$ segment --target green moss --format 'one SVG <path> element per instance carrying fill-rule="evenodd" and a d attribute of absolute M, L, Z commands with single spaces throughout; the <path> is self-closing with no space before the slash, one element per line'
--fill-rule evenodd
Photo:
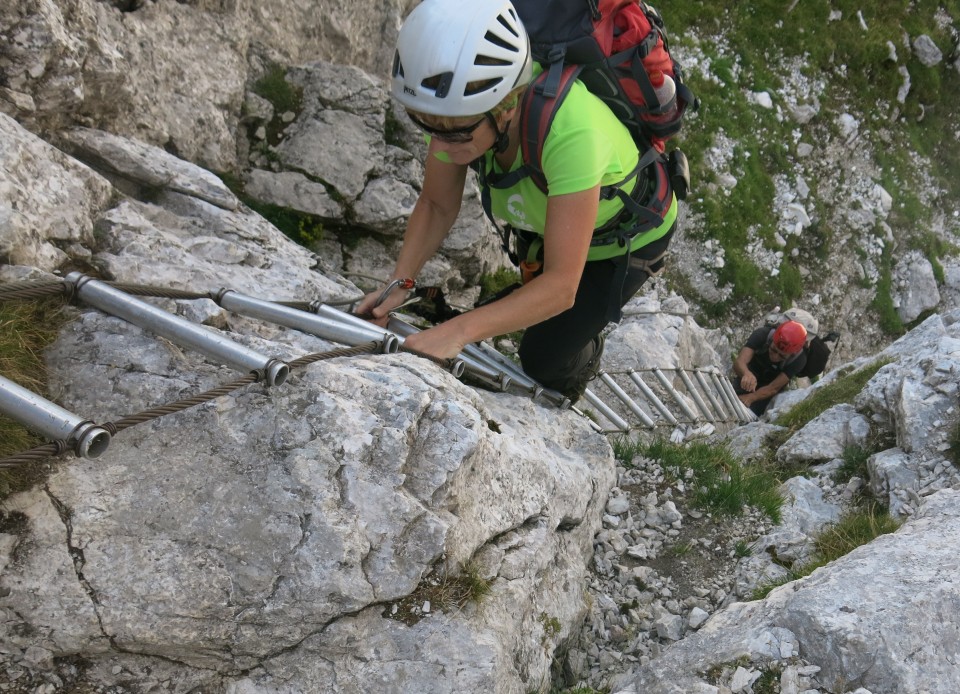
<path fill-rule="evenodd" d="M 799 428 L 828 409 L 838 404 L 852 402 L 853 398 L 861 392 L 866 384 L 889 360 L 879 360 L 843 376 L 831 383 L 818 389 L 809 397 L 798 403 L 787 412 L 777 419 L 776 424 L 790 428 Z"/>
<path fill-rule="evenodd" d="M 286 79 L 286 69 L 279 65 L 272 65 L 262 77 L 253 84 L 253 92 L 262 97 L 271 103 L 278 114 L 286 112 L 299 112 L 302 100 L 302 90 L 290 84 Z"/>
<path fill-rule="evenodd" d="M 950 432 L 948 440 L 950 447 L 946 453 L 948 459 L 951 460 L 955 467 L 960 468 L 960 419 L 953 426 Z"/>
<path fill-rule="evenodd" d="M 286 79 L 286 68 L 279 65 L 272 65 L 262 77 L 253 84 L 253 91 L 271 103 L 274 108 L 274 118 L 266 125 L 267 136 L 266 141 L 271 145 L 276 145 L 280 139 L 280 134 L 286 126 L 283 120 L 283 114 L 288 113 L 300 114 L 302 106 L 302 89 L 291 84 Z"/>
<path fill-rule="evenodd" d="M 784 250 L 798 249 L 773 282 L 754 267 L 745 250 L 747 229 L 769 244 L 776 229 L 772 211 L 772 176 L 795 170 L 798 164 L 791 151 L 798 129 L 807 143 L 828 134 L 837 137 L 835 118 L 846 111 L 862 119 L 859 148 L 872 154 L 884 188 L 894 197 L 894 208 L 886 222 L 893 228 L 898 252 L 920 243 L 940 279 L 942 251 L 923 238 L 935 212 L 960 198 L 960 142 L 955 138 L 933 137 L 931 133 L 952 132 L 960 115 L 960 102 L 943 97 L 960 91 L 960 75 L 945 62 L 931 68 L 920 65 L 910 50 L 903 48 L 903 35 L 930 35 L 947 56 L 954 47 L 951 27 L 938 24 L 938 12 L 960 17 L 960 1 L 924 0 L 893 6 L 880 0 L 789 3 L 789 8 L 779 0 L 726 3 L 693 0 L 661 8 L 674 44 L 703 54 L 710 63 L 711 78 L 705 79 L 696 71 L 688 70 L 687 83 L 704 102 L 700 112 L 685 124 L 681 142 L 690 160 L 695 194 L 686 203 L 704 219 L 705 234 L 722 245 L 728 262 L 718 279 L 735 290 L 724 305 L 699 307 L 705 318 L 746 314 L 768 304 L 787 304 L 803 288 L 796 270 L 828 271 L 836 234 L 847 232 L 822 224 L 828 213 L 813 198 L 808 205 L 814 224 Z M 747 100 L 747 92 L 767 90 L 777 104 L 777 90 L 795 64 L 806 76 L 826 81 L 826 89 L 814 93 L 821 112 L 803 127 Z M 717 180 L 713 165 L 705 160 L 719 133 L 737 145 L 729 170 L 738 182 L 731 190 L 709 185 Z M 876 291 L 873 309 L 889 335 L 901 335 L 886 280 Z M 910 71 L 911 89 L 904 104 L 896 101 L 903 79 L 899 71 L 904 66 Z M 888 41 L 897 48 L 898 62 L 890 61 Z M 930 177 L 943 192 L 924 185 Z M 697 36 L 696 47 L 683 45 Z"/>
<path fill-rule="evenodd" d="M 494 296 L 511 285 L 520 282 L 521 278 L 519 273 L 516 269 L 508 268 L 501 268 L 493 273 L 482 275 L 479 280 L 480 288 L 480 293 L 478 302 L 482 302 Z"/>
<path fill-rule="evenodd" d="M 45 364 L 42 355 L 43 350 L 54 341 L 67 318 L 61 298 L 30 301 L 0 303 L 0 373 L 9 380 L 43 397 L 47 397 Z M 0 458 L 12 456 L 48 441 L 7 416 L 0 415 Z M 46 475 L 41 466 L 28 465 L 12 468 L 0 469 L 0 500 L 15 491 L 27 488 Z"/>

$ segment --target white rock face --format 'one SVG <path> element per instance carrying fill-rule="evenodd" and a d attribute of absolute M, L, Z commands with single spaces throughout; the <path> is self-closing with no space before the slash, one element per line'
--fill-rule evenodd
<path fill-rule="evenodd" d="M 79 162 L 69 157 L 20 127 L 14 120 L 0 113 L 0 256 L 8 258 L 11 264 L 28 265 L 52 272 L 69 258 L 58 246 L 70 243 L 92 246 L 94 222 L 108 206 L 113 189 L 109 182 Z"/>
<path fill-rule="evenodd" d="M 321 361 L 295 371 L 283 386 L 247 388 L 138 427 L 121 430 L 102 457 L 65 463 L 40 487 L 4 499 L 1 517 L 18 519 L 0 543 L 0 632 L 10 667 L 53 668 L 59 655 L 86 653 L 104 681 L 148 668 L 176 681 L 266 691 L 288 687 L 344 692 L 375 689 L 379 681 L 405 682 L 411 691 L 518 691 L 547 685 L 554 648 L 579 622 L 586 607 L 584 571 L 613 479 L 611 447 L 582 418 L 521 396 L 475 392 L 435 366 L 408 354 Z M 209 292 L 223 286 L 267 299 L 326 300 L 359 293 L 347 280 L 315 272 L 316 258 L 245 207 L 210 173 L 158 149 L 96 130 L 67 132 L 71 149 L 109 173 L 117 188 L 12 124 L 9 141 L 45 155 L 43 177 L 24 189 L 24 207 L 40 207 L 49 182 L 78 176 L 114 206 L 90 215 L 89 262 L 112 280 Z M 49 351 L 51 388 L 65 406 L 100 423 L 215 388 L 243 375 L 109 315 L 83 307 Z M 206 299 L 147 302 L 228 330 L 224 336 L 267 356 L 286 360 L 339 347 L 324 340 L 226 312 Z M 481 568 L 492 589 L 482 603 L 459 610 L 430 597 L 416 599 L 422 619 L 411 627 L 390 619 L 391 605 L 410 597 L 432 571 L 458 573 L 467 564 Z M 151 203 L 120 196 L 118 189 L 135 192 L 149 187 Z M 33 175 L 19 156 L 7 177 Z M 456 658 L 458 677 L 437 680 L 453 664 Z M 393 652 L 371 671 L 369 658 Z M 351 639 L 371 650 L 342 649 Z M 63 212 L 85 208 L 83 197 Z"/>
<path fill-rule="evenodd" d="M 939 691 L 957 684 L 957 672 L 950 655 L 960 646 L 960 634 L 954 621 L 930 623 L 929 616 L 960 608 L 960 587 L 949 577 L 960 567 L 951 542 L 960 534 L 960 491 L 943 491 L 930 498 L 921 515 L 894 534 L 884 536 L 802 579 L 774 591 L 765 600 L 732 605 L 705 624 L 697 633 L 669 648 L 660 658 L 613 682 L 613 691 L 654 694 L 696 691 L 705 682 L 695 674 L 711 664 L 732 663 L 743 655 L 766 662 L 785 662 L 798 653 L 820 667 L 815 678 L 821 683 L 844 682 L 848 688 L 861 686 L 871 691 Z M 915 587 L 914 599 L 903 600 L 900 592 L 905 582 Z M 875 639 L 875 633 L 898 633 L 898 639 Z"/>
<path fill-rule="evenodd" d="M 5 499 L 0 510 L 0 689 L 52 694 L 74 690 L 277 692 L 304 691 L 526 692 L 555 690 L 550 673 L 564 652 L 574 671 L 605 689 L 614 675 L 626 691 L 747 692 L 770 662 L 782 667 L 782 692 L 831 692 L 839 681 L 857 692 L 957 691 L 957 547 L 960 472 L 947 457 L 960 403 L 960 314 L 935 315 L 879 355 L 890 360 L 851 402 L 828 411 L 796 433 L 779 456 L 812 472 L 785 482 L 783 520 L 773 528 L 751 515 L 749 549 L 730 581 L 688 586 L 655 570 L 704 515 L 680 502 L 695 481 L 668 479 L 656 460 L 619 474 L 616 497 L 610 445 L 580 418 L 515 396 L 476 391 L 410 354 L 337 358 L 300 368 L 280 387 L 250 386 L 192 409 L 120 431 L 101 459 L 58 461 L 44 484 Z M 331 301 L 358 297 L 360 288 L 337 274 L 338 267 L 376 276 L 387 268 L 421 180 L 422 139 L 393 108 L 382 84 L 403 6 L 396 4 L 182 2 L 11 0 L 0 7 L 0 277 L 9 282 L 80 263 L 108 279 L 207 292 L 224 286 L 264 298 Z M 776 248 L 748 229 L 747 255 L 772 277 L 817 226 L 851 230 L 838 244 L 834 276 L 858 279 L 816 287 L 801 264 L 811 301 L 860 353 L 878 343 L 857 281 L 876 282 L 884 252 L 898 249 L 895 204 L 870 156 L 871 118 L 821 110 L 822 82 L 791 76 L 791 84 L 756 101 L 797 126 L 783 152 L 807 157 L 776 184 Z M 212 388 L 241 374 L 82 305 L 49 352 L 52 390 L 62 403 L 102 423 Z M 685 300 L 652 282 L 610 337 L 605 368 L 729 367 L 730 335 L 698 327 Z M 885 502 L 904 527 L 760 601 L 740 604 L 760 582 L 786 577 L 783 564 L 808 559 L 816 532 L 839 518 L 851 496 L 863 488 Z M 505 263 L 469 181 L 460 222 L 422 277 L 468 298 L 478 276 Z M 334 348 L 332 343 L 227 312 L 209 300 L 147 300 L 264 353 L 286 360 Z M 216 174 L 238 172 L 253 199 L 302 211 L 347 234 L 361 228 L 383 238 L 323 240 L 324 259 L 295 244 L 239 201 Z M 711 302 L 731 296 L 715 277 L 735 260 L 716 241 L 697 234 L 697 217 L 685 203 L 667 272 L 681 268 Z M 945 282 L 937 286 L 929 260 L 904 252 L 894 272 L 894 300 L 906 321 L 960 297 L 957 263 L 943 258 Z M 730 197 L 747 178 L 738 144 L 719 132 L 705 158 L 714 174 L 703 195 Z M 456 610 L 420 590 L 464 564 L 491 583 L 487 597 Z M 284 79 L 303 91 L 303 108 L 278 108 L 250 90 L 271 65 L 293 62 Z M 897 444 L 870 456 L 864 478 L 833 483 L 844 446 L 870 442 L 866 426 Z M 741 461 L 764 459 L 777 426 L 757 423 L 738 432 L 730 447 Z M 768 418 L 843 377 L 834 371 L 812 387 L 779 397 Z M 932 231 L 949 240 L 957 228 L 946 208 Z M 922 63 L 938 59 L 920 36 L 912 46 Z M 713 664 L 727 672 L 716 686 L 700 677 Z M 715 558 L 742 556 L 711 543 Z M 639 502 L 629 492 L 649 484 Z"/>
<path fill-rule="evenodd" d="M 2 71 L 11 96 L 0 100 L 0 109 L 34 126 L 57 128 L 74 122 L 77 114 L 110 131 L 171 149 L 185 158 L 221 172 L 236 167 L 240 108 L 248 82 L 261 77 L 256 67 L 271 63 L 296 64 L 322 59 L 357 65 L 383 77 L 389 68 L 403 5 L 393 0 L 358 6 L 354 3 L 274 3 L 268 10 L 254 3 L 110 3 L 82 0 L 67 7 L 54 0 L 9 0 L 0 11 L 0 42 L 8 47 Z M 134 11 L 120 11 L 124 4 Z"/>

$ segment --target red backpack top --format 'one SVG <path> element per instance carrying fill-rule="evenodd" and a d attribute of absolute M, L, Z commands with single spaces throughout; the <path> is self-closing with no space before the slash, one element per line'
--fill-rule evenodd
<path fill-rule="evenodd" d="M 637 167 L 621 183 L 601 189 L 604 199 L 621 198 L 627 211 L 637 216 L 638 232 L 661 225 L 674 191 L 682 200 L 690 187 L 685 155 L 677 149 L 671 152 L 669 163 L 664 153 L 666 140 L 679 132 L 687 106 L 697 110 L 699 101 L 684 83 L 680 65 L 671 57 L 663 22 L 656 9 L 639 0 L 512 0 L 530 39 L 532 55 L 544 68 L 526 91 L 522 101 L 521 144 L 524 165 L 520 170 L 496 178 L 481 171 L 481 183 L 494 187 L 509 187 L 528 175 L 545 194 L 549 194 L 541 163 L 543 146 L 555 114 L 574 81 L 579 79 L 592 93 L 599 97 L 628 128 L 641 154 Z M 655 171 L 655 194 L 648 205 L 640 205 L 622 190 L 622 186 L 651 164 Z M 655 85 L 661 76 L 668 87 L 671 79 L 675 88 L 671 97 L 662 100 Z M 595 236 L 595 244 L 611 242 L 602 233 Z M 486 200 L 484 206 L 491 217 Z"/>

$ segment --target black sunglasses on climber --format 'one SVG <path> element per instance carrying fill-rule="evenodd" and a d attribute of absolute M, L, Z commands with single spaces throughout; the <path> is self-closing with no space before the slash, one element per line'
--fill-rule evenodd
<path fill-rule="evenodd" d="M 492 120 L 492 116 L 488 113 L 473 124 L 460 128 L 445 130 L 432 127 L 423 122 L 411 113 L 409 111 L 407 114 L 413 123 L 424 132 L 440 141 L 452 144 L 463 144 L 472 140 L 474 131 L 488 118 Z"/>

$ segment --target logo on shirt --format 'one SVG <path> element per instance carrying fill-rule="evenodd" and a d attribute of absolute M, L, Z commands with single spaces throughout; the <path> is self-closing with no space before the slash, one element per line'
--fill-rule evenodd
<path fill-rule="evenodd" d="M 525 221 L 526 217 L 524 209 L 524 201 L 522 196 L 518 194 L 514 194 L 509 197 L 506 204 L 507 211 L 516 221 L 521 223 Z"/>

